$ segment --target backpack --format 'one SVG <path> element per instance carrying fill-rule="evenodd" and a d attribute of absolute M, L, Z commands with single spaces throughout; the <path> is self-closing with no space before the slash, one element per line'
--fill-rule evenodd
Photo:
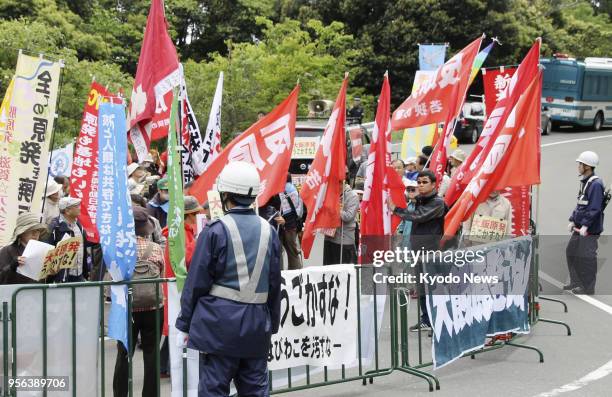
<path fill-rule="evenodd" d="M 158 308 L 163 301 L 163 296 L 161 288 L 156 288 L 157 283 L 138 283 L 132 285 L 132 294 L 133 298 L 132 305 L 132 309 L 153 309 Z M 132 278 L 132 280 L 137 280 L 156 279 L 160 277 L 160 268 L 148 259 L 152 254 L 154 246 L 152 242 L 149 242 L 142 257 L 137 260 Z M 159 295 L 156 294 L 159 290 Z"/>
<path fill-rule="evenodd" d="M 606 190 L 604 185 L 603 199 L 602 202 L 602 212 L 604 211 L 611 200 L 612 198 L 612 191 L 611 193 L 612 186 L 607 189 Z M 579 198 L 585 194 L 587 190 L 587 188 L 591 182 L 597 179 L 601 179 L 596 175 L 592 175 L 587 181 L 584 186 L 579 193 Z"/>

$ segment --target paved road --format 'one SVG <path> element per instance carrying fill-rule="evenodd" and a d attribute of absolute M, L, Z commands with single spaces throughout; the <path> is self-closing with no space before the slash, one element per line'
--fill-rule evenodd
<path fill-rule="evenodd" d="M 572 328 L 573 336 L 566 336 L 564 328 L 554 324 L 538 323 L 529 335 L 522 338 L 520 342 L 538 347 L 544 352 L 545 362 L 539 363 L 535 352 L 511 347 L 479 355 L 476 360 L 462 359 L 435 372 L 441 383 L 441 390 L 434 393 L 435 396 L 460 396 L 539 397 L 563 395 L 572 396 L 607 397 L 612 395 L 612 350 L 609 339 L 612 334 L 612 271 L 602 257 L 598 285 L 602 293 L 587 301 L 569 294 L 550 296 L 563 299 L 568 304 L 569 312 L 564 314 L 561 306 L 553 302 L 542 302 L 542 317 L 566 321 Z M 575 159 L 582 150 L 594 150 L 600 154 L 601 162 L 598 172 L 609 184 L 612 180 L 612 128 L 597 132 L 577 132 L 566 130 L 542 138 L 542 180 L 539 203 L 539 230 L 547 246 L 542 255 L 543 268 L 552 284 L 543 280 L 543 286 L 548 292 L 552 285 L 565 282 L 564 244 L 567 240 L 567 218 L 574 205 L 578 182 Z M 373 385 L 363 386 L 359 381 L 292 393 L 291 395 L 316 397 L 331 396 L 336 397 L 430 395 L 423 381 L 410 375 L 396 373 L 376 379 Z M 388 362 L 389 328 L 386 315 L 381 336 L 381 363 Z M 319 239 L 313 249 L 313 256 L 306 262 L 307 266 L 321 264 L 322 245 Z M 609 243 L 601 243 L 600 255 L 612 258 L 611 239 Z M 140 358 L 136 358 L 136 394 L 141 381 Z M 605 222 L 606 234 L 612 234 L 612 215 Z M 170 396 L 168 382 L 163 379 L 162 395 Z M 108 357 L 114 357 L 114 345 L 108 341 Z M 416 318 L 415 305 L 411 306 L 410 319 Z M 107 360 L 107 374 L 112 374 L 112 364 Z M 413 350 L 416 339 L 412 334 L 410 341 Z M 424 350 L 426 355 L 431 346 L 427 341 Z M 471 145 L 461 145 L 465 149 L 471 151 Z"/>

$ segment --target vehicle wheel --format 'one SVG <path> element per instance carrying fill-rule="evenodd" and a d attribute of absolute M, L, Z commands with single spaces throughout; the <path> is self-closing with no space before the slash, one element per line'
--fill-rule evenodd
<path fill-rule="evenodd" d="M 477 128 L 475 126 L 471 131 L 470 137 L 469 138 L 469 142 L 473 144 L 475 144 L 478 140 L 479 136 L 479 132 Z"/>
<path fill-rule="evenodd" d="M 599 131 L 601 128 L 603 124 L 603 116 L 602 112 L 598 112 L 595 117 L 593 123 L 592 127 L 593 131 Z"/>
<path fill-rule="evenodd" d="M 542 135 L 549 135 L 551 131 L 552 127 L 550 119 L 542 130 Z"/>
<path fill-rule="evenodd" d="M 561 126 L 562 125 L 558 122 L 557 122 L 550 120 L 551 128 L 551 130 L 559 131 Z"/>

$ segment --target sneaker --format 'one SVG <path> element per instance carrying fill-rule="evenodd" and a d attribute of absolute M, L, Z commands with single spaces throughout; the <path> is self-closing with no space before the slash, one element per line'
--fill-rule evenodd
<path fill-rule="evenodd" d="M 412 332 L 418 332 L 419 330 L 423 331 L 427 330 L 431 330 L 431 326 L 423 322 L 419 322 L 421 323 L 416 324 L 408 329 Z"/>
<path fill-rule="evenodd" d="M 573 284 L 571 283 L 563 286 L 563 290 L 572 290 L 577 287 L 579 286 L 577 284 Z"/>
<path fill-rule="evenodd" d="M 588 291 L 586 290 L 582 287 L 577 287 L 573 289 L 572 288 L 571 292 L 577 295 L 594 295 L 594 291 Z"/>

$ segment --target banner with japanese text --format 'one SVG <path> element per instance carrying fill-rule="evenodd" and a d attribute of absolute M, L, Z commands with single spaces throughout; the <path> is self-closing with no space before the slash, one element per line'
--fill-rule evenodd
<path fill-rule="evenodd" d="M 78 218 L 86 233 L 88 241 L 98 243 L 99 239 L 96 223 L 96 217 L 98 201 L 98 179 L 99 175 L 98 152 L 98 113 L 101 100 L 107 101 L 110 94 L 104 87 L 96 82 L 92 82 L 84 108 L 80 132 L 75 145 L 71 175 L 71 196 L 81 198 L 81 211 Z"/>
<path fill-rule="evenodd" d="M 127 186 L 127 145 L 125 108 L 124 104 L 117 104 L 101 102 L 99 109 L 98 138 L 99 145 L 98 158 L 100 170 L 98 193 L 98 204 L 96 221 L 105 265 L 114 281 L 130 280 L 132 276 L 136 261 L 137 251 L 134 221 L 130 197 Z M 127 285 L 112 285 L 111 290 L 111 307 L 108 319 L 108 336 L 121 342 L 127 347 Z"/>
<path fill-rule="evenodd" d="M 516 67 L 512 67 L 506 68 L 502 67 L 499 69 L 493 69 L 483 70 L 483 79 L 486 114 L 489 115 L 493 110 L 499 100 L 505 98 L 508 92 L 507 87 L 508 87 L 513 76 L 517 69 Z"/>
<path fill-rule="evenodd" d="M 70 177 L 71 172 L 73 155 L 74 149 L 74 145 L 75 144 L 71 143 L 63 147 L 52 151 L 50 156 L 49 171 L 49 177 L 63 176 Z"/>
<path fill-rule="evenodd" d="M 510 201 L 512 208 L 512 236 L 522 236 L 530 234 L 530 222 L 531 200 L 531 187 L 523 185 L 524 186 L 507 187 L 500 193 Z"/>
<path fill-rule="evenodd" d="M 353 363 L 357 358 L 357 290 L 356 271 L 354 265 L 334 265 L 322 267 L 310 267 L 299 270 L 282 271 L 281 280 L 281 323 L 278 333 L 272 336 L 268 361 L 268 369 L 273 370 L 295 367 L 301 365 L 322 366 L 338 368 L 343 364 Z"/>
<path fill-rule="evenodd" d="M 201 202 L 206 200 L 208 191 L 212 190 L 218 176 L 226 165 L 232 161 L 248 161 L 257 167 L 261 181 L 258 203 L 265 203 L 274 195 L 284 190 L 294 141 L 299 86 L 296 86 L 286 99 L 264 117 L 256 122 L 240 135 L 231 141 L 213 161 L 202 175 L 194 183 L 189 192 Z"/>
<path fill-rule="evenodd" d="M 50 144 L 56 113 L 56 105 L 62 64 L 41 58 L 19 54 L 12 93 L 5 130 L 3 134 L 4 140 L 0 142 L 0 246 L 8 244 L 18 215 L 24 212 L 42 212 L 42 199 L 46 186 Z"/>
<path fill-rule="evenodd" d="M 434 261 L 424 264 L 424 275 L 432 279 L 443 278 L 453 282 L 424 282 L 426 289 L 427 309 L 433 330 L 432 355 L 435 369 L 445 366 L 465 354 L 483 348 L 487 337 L 508 333 L 529 333 L 528 304 L 528 289 L 532 250 L 532 242 L 531 235 L 480 246 L 471 247 L 464 252 L 465 263 L 461 266 L 443 261 Z M 468 251 L 477 251 L 469 257 Z"/>
<path fill-rule="evenodd" d="M 419 44 L 419 69 L 423 71 L 434 71 L 442 65 L 443 65 L 445 60 L 447 44 Z"/>

